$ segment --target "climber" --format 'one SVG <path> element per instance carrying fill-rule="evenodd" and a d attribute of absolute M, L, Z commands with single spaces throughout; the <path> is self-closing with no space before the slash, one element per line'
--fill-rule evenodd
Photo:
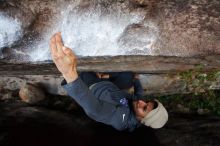
<path fill-rule="evenodd" d="M 61 84 L 70 96 L 83 108 L 85 112 L 90 118 L 94 120 L 111 126 L 118 130 L 127 130 L 132 131 L 139 126 L 144 125 L 154 128 L 159 128 L 163 127 L 168 120 L 168 114 L 166 110 L 162 104 L 157 100 L 144 100 L 142 96 L 143 90 L 140 83 L 139 79 L 135 75 L 130 72 L 120 73 L 115 73 L 109 74 L 109 78 L 102 79 L 100 76 L 93 72 L 85 72 L 78 75 L 77 70 L 77 60 L 76 56 L 70 48 L 64 46 L 62 42 L 61 34 L 60 32 L 53 35 L 50 40 L 50 46 L 52 58 L 57 68 L 61 73 L 63 75 L 64 79 Z M 134 95 L 128 93 L 123 90 L 132 86 L 134 86 Z"/>

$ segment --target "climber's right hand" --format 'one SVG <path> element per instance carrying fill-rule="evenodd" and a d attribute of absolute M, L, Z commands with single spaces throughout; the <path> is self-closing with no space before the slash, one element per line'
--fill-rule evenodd
<path fill-rule="evenodd" d="M 51 55 L 54 62 L 57 68 L 61 73 L 64 77 L 67 82 L 68 83 L 69 83 L 77 79 L 78 78 L 77 69 L 76 70 L 77 64 L 77 60 L 76 56 L 73 51 L 69 48 L 64 46 L 62 40 L 61 34 L 62 33 L 58 32 L 51 37 L 50 42 Z"/>

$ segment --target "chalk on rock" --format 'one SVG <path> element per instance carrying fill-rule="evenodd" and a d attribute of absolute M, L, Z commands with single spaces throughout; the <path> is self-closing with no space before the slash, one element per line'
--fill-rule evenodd
<path fill-rule="evenodd" d="M 21 22 L 17 19 L 14 19 L 8 16 L 3 14 L 4 13 L 0 13 L 0 49 L 5 47 L 13 45 L 14 43 L 20 39 L 23 35 L 23 31 Z"/>
<path fill-rule="evenodd" d="M 41 89 L 35 85 L 28 83 L 23 87 L 21 88 L 19 92 L 19 96 L 21 99 L 23 101 L 30 104 L 34 104 L 44 99 L 45 99 L 45 94 L 42 89 Z"/>

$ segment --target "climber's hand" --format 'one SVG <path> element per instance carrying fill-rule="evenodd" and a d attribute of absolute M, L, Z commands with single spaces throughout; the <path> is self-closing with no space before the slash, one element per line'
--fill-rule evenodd
<path fill-rule="evenodd" d="M 76 68 L 77 64 L 77 60 L 76 56 L 71 49 L 64 46 L 62 41 L 61 34 L 62 33 L 58 32 L 51 37 L 50 42 L 50 46 L 52 58 L 55 64 L 58 69 L 62 74 L 68 83 L 73 81 L 77 79 L 78 77 L 77 71 Z"/>

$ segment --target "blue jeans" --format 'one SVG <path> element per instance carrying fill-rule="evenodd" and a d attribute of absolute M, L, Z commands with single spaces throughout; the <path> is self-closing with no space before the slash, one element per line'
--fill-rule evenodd
<path fill-rule="evenodd" d="M 89 87 L 94 84 L 102 81 L 109 81 L 116 85 L 119 89 L 128 89 L 133 86 L 134 73 L 130 72 L 118 72 L 108 73 L 109 75 L 109 79 L 101 79 L 95 74 L 97 73 L 91 72 L 83 72 L 79 75 L 80 77 L 88 87 Z"/>

